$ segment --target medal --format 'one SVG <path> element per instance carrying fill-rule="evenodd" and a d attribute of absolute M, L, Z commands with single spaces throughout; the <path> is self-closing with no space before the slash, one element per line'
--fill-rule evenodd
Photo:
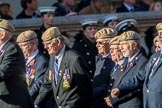
<path fill-rule="evenodd" d="M 49 78 L 48 76 L 49 80 L 52 80 L 52 72 L 53 71 L 49 70 Z"/>
<path fill-rule="evenodd" d="M 63 88 L 67 88 L 65 89 L 70 88 L 70 85 L 67 79 L 64 79 L 63 82 Z"/>

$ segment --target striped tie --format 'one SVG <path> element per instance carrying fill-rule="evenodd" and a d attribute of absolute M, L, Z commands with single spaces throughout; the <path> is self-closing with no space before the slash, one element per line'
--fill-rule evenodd
<path fill-rule="evenodd" d="M 55 81 L 57 85 L 58 73 L 58 59 L 56 57 L 54 61 L 54 65 L 55 77 Z"/>

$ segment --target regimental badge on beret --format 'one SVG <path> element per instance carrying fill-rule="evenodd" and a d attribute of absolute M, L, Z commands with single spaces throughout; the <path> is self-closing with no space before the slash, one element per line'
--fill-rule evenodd
<path fill-rule="evenodd" d="M 115 36 L 117 37 L 112 38 L 109 43 L 111 45 L 119 45 L 120 44 L 119 39 L 120 36 Z"/>
<path fill-rule="evenodd" d="M 122 40 L 126 39 L 126 34 L 125 31 L 122 35 L 121 33 L 121 38 Z"/>
<path fill-rule="evenodd" d="M 139 34 L 137 32 L 133 31 L 126 31 L 128 32 L 123 32 L 120 36 L 120 43 L 122 41 L 135 40 L 139 40 Z"/>

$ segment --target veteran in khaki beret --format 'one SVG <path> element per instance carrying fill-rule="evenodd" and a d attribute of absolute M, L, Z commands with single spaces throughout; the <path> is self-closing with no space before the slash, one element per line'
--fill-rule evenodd
<path fill-rule="evenodd" d="M 135 40 L 139 40 L 139 34 L 137 32 L 133 31 L 126 31 L 128 32 L 123 32 L 120 36 L 119 40 L 120 42 L 124 41 Z"/>
<path fill-rule="evenodd" d="M 42 92 L 41 91 L 37 97 L 42 97 L 40 98 L 42 99 L 38 98 L 35 100 L 35 105 L 40 106 L 42 101 L 39 100 L 44 100 L 50 89 L 51 88 L 52 88 L 54 92 L 53 94 L 57 94 L 58 93 L 60 95 L 53 95 L 56 100 L 56 103 L 59 108 L 71 107 L 84 108 L 92 108 L 90 100 L 92 98 L 91 95 L 87 95 L 91 93 L 92 93 L 90 84 L 91 84 L 90 80 L 86 73 L 88 73 L 87 70 L 87 64 L 81 55 L 80 55 L 66 45 L 64 41 L 64 37 L 61 33 L 59 29 L 56 27 L 52 27 L 50 28 L 49 28 L 43 33 L 42 38 L 44 44 L 44 48 L 47 49 L 48 52 L 50 56 L 49 68 L 49 72 L 47 72 L 48 77 L 46 77 L 47 81 L 47 83 L 44 83 L 42 87 L 41 85 L 41 90 L 45 91 L 44 93 Z M 51 79 L 53 84 L 48 85 L 50 86 L 45 85 L 51 83 Z M 78 83 L 77 84 L 75 79 L 77 79 Z M 60 89 L 57 92 L 56 88 Z M 79 77 L 80 75 L 85 77 Z M 76 105 L 75 102 L 79 102 Z M 44 97 L 41 96 L 44 95 Z M 80 89 L 79 91 L 77 90 Z"/>
<path fill-rule="evenodd" d="M 95 38 L 98 39 L 110 39 L 116 36 L 117 35 L 117 31 L 115 29 L 109 28 L 104 28 L 102 29 L 101 29 L 95 33 Z"/>
<path fill-rule="evenodd" d="M 30 30 L 26 30 L 28 31 L 25 31 L 19 34 L 16 41 L 18 42 L 16 43 L 21 43 L 29 41 L 35 39 L 37 39 L 37 36 L 35 32 Z"/>
<path fill-rule="evenodd" d="M 1 96 L 0 102 L 1 108 L 21 108 L 19 107 L 28 108 L 33 108 L 33 102 L 28 100 L 32 100 L 30 96 L 29 97 L 29 93 L 27 90 L 27 86 L 25 82 L 25 61 L 24 56 L 19 46 L 13 41 L 12 36 L 13 38 L 12 33 L 15 30 L 13 26 L 9 21 L 2 19 L 0 19 L 0 60 L 1 63 L 0 64 L 1 81 L 0 88 L 0 98 Z M 20 98 L 17 98 L 18 97 Z"/>
<path fill-rule="evenodd" d="M 61 37 L 66 45 L 70 45 L 70 40 L 68 38 L 61 34 L 60 30 L 56 27 L 52 27 L 48 29 L 42 34 L 42 39 L 44 43 L 47 43 L 53 40 L 54 39 L 58 38 L 56 37 Z"/>
<path fill-rule="evenodd" d="M 60 36 L 62 36 L 62 35 L 58 28 L 56 27 L 52 27 L 48 29 L 42 34 L 42 38 L 43 42 L 47 42 L 51 41 L 51 40 L 56 38 Z"/>
<path fill-rule="evenodd" d="M 0 19 L 0 29 L 3 29 L 11 33 L 13 33 L 15 30 L 14 26 L 8 21 L 4 19 Z"/>

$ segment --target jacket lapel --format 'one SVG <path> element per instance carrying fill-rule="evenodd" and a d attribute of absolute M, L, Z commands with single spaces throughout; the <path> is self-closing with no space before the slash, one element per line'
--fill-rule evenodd
<path fill-rule="evenodd" d="M 4 56 L 5 50 L 9 45 L 9 43 L 10 39 L 3 47 L 0 52 L 0 63 L 1 63 Z"/>
<path fill-rule="evenodd" d="M 121 81 L 127 74 L 134 66 L 128 66 L 121 76 L 118 83 L 119 85 L 121 82 Z M 131 61 L 132 65 L 136 65 L 136 64 L 138 60 L 142 55 L 141 51 L 135 58 Z M 125 66 L 127 66 L 126 64 Z"/>
<path fill-rule="evenodd" d="M 162 64 L 162 60 L 161 59 L 162 57 L 160 57 L 158 62 L 154 69 L 151 71 L 154 71 L 150 73 L 154 73 L 151 75 L 153 76 Z M 158 58 L 157 57 L 157 59 L 158 59 Z"/>
<path fill-rule="evenodd" d="M 158 58 L 158 57 L 160 53 L 157 53 L 152 59 L 150 62 L 152 62 L 147 65 L 149 65 L 146 71 L 147 71 L 146 74 L 146 81 L 147 81 L 152 70 L 152 68 Z M 158 63 L 159 66 L 161 63 Z M 159 67 L 158 65 L 157 67 Z M 154 68 L 154 70 L 155 70 L 155 69 Z"/>
<path fill-rule="evenodd" d="M 67 52 L 68 48 L 66 47 L 65 46 L 65 51 L 60 65 L 59 71 L 58 75 L 59 73 L 58 78 L 58 79 L 56 87 L 56 95 L 58 92 L 61 85 L 62 87 L 62 79 L 64 72 L 65 68 L 67 67 L 66 62 L 66 61 L 68 58 L 68 53 Z"/>

